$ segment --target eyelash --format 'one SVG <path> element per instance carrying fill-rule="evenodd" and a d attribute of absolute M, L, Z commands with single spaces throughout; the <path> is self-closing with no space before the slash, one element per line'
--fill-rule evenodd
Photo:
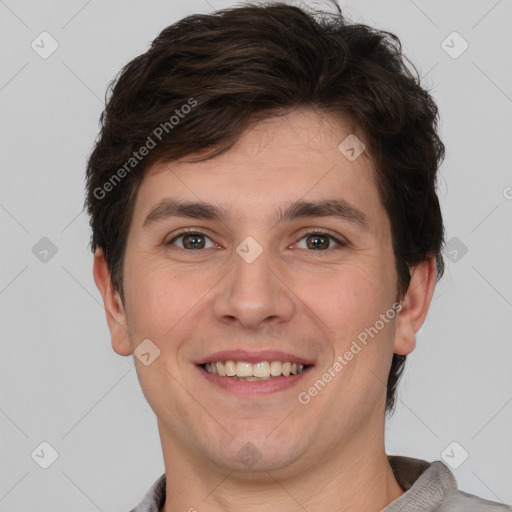
<path fill-rule="evenodd" d="M 337 246 L 346 247 L 350 244 L 345 240 L 341 239 L 334 236 L 327 231 L 320 228 L 312 228 L 303 232 L 298 240 L 299 241 L 308 236 L 313 235 L 323 235 L 329 237 L 339 245 Z M 211 238 L 206 235 L 198 230 L 192 228 L 188 228 L 180 231 L 168 242 L 164 245 L 172 245 L 175 241 L 184 236 L 192 234 L 203 236 L 211 240 Z M 191 252 L 195 252 L 194 250 L 188 249 L 183 249 L 177 246 L 177 249 L 184 251 Z M 325 250 L 321 250 L 317 251 L 312 250 L 308 252 L 325 252 L 329 249 Z M 329 247 L 330 250 L 334 248 Z"/>

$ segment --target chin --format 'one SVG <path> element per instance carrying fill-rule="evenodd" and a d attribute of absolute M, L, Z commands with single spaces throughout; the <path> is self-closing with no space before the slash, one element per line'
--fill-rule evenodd
<path fill-rule="evenodd" d="M 214 457 L 225 469 L 249 476 L 285 468 L 300 458 L 303 454 L 303 447 L 297 439 L 295 442 L 289 436 L 285 444 L 281 439 L 272 439 L 266 435 L 252 435 L 245 430 L 244 434 L 232 440 L 228 450 L 222 453 L 217 453 Z M 267 474 L 265 479 L 269 479 Z M 271 432 L 270 428 L 267 432 Z"/>

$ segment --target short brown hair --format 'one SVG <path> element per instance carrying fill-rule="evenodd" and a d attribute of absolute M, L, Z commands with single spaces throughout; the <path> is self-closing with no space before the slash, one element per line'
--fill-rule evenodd
<path fill-rule="evenodd" d="M 153 42 L 149 50 L 130 61 L 109 85 L 105 109 L 101 116 L 101 130 L 89 159 L 86 173 L 87 195 L 85 203 L 92 227 L 91 249 L 102 248 L 111 273 L 112 283 L 123 299 L 123 262 L 136 194 L 147 169 L 157 161 L 168 162 L 196 153 L 204 160 L 229 150 L 252 123 L 295 108 L 310 107 L 321 113 L 346 115 L 364 135 L 365 143 L 375 165 L 375 177 L 381 198 L 391 223 L 392 241 L 398 278 L 396 298 L 403 298 L 410 283 L 410 269 L 432 255 L 436 258 L 437 280 L 443 275 L 444 227 L 436 190 L 437 170 L 444 157 L 444 146 L 437 134 L 438 110 L 428 91 L 422 87 L 417 71 L 402 53 L 400 41 L 394 34 L 346 21 L 336 3 L 337 12 L 310 11 L 281 2 L 264 2 L 225 9 L 206 15 L 191 15 L 164 29 Z M 404 367 L 405 356 L 394 354 L 387 385 L 386 411 L 393 411 L 397 385 Z"/>

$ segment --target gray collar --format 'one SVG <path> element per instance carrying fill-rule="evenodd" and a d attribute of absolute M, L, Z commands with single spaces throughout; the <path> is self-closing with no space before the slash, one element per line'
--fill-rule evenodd
<path fill-rule="evenodd" d="M 447 494 L 457 490 L 457 484 L 455 478 L 449 468 L 439 460 L 432 463 L 423 460 L 400 456 L 388 456 L 388 460 L 398 481 L 406 492 L 383 509 L 382 512 L 425 512 L 435 510 L 443 501 Z"/>

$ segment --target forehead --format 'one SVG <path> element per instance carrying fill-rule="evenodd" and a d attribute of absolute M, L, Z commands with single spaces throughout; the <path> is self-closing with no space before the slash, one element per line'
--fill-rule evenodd
<path fill-rule="evenodd" d="M 193 162 L 195 154 L 170 163 L 155 163 L 147 172 L 138 191 L 136 202 L 136 211 L 140 227 L 144 224 L 146 218 L 158 205 L 166 200 L 178 199 L 215 206 L 223 216 L 237 219 L 266 216 L 271 221 L 286 218 L 292 204 L 300 208 L 299 202 L 316 202 L 341 200 L 348 208 L 361 211 L 360 220 L 366 219 L 369 224 L 383 212 L 374 178 L 372 160 L 366 149 L 355 159 L 348 158 L 352 154 L 344 152 L 347 148 L 347 136 L 349 144 L 354 137 L 362 143 L 364 138 L 343 118 L 320 114 L 308 109 L 290 112 L 286 115 L 274 117 L 251 126 L 229 150 L 211 159 Z"/>

